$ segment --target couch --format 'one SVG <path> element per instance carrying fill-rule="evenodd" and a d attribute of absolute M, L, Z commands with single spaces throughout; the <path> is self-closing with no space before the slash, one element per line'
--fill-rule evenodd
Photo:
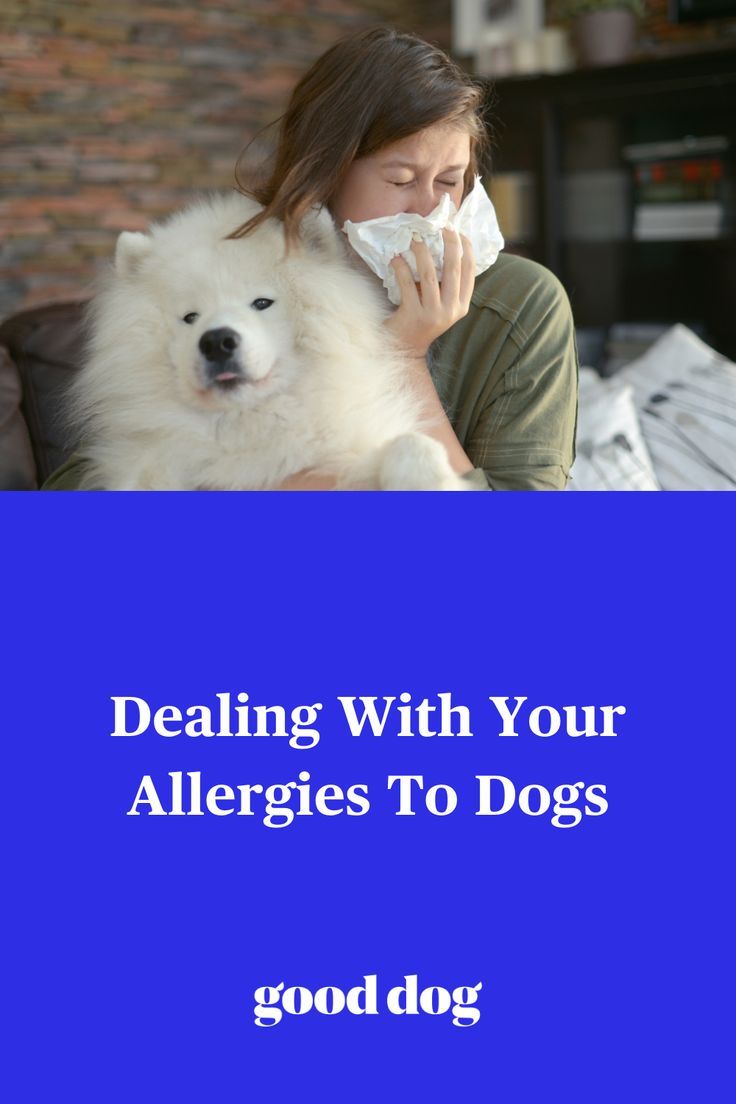
<path fill-rule="evenodd" d="M 84 301 L 74 301 L 42 306 L 19 313 L 0 323 L 0 490 L 31 490 L 40 487 L 49 474 L 62 464 L 74 449 L 74 443 L 65 432 L 59 415 L 60 399 L 65 386 L 78 366 L 84 338 Z"/>

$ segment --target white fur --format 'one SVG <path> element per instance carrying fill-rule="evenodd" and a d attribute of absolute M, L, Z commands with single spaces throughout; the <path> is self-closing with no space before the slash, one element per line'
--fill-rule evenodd
<path fill-rule="evenodd" d="M 253 202 L 235 194 L 205 199 L 144 234 L 121 233 L 113 266 L 92 306 L 89 357 L 73 387 L 69 408 L 88 463 L 87 487 L 114 489 L 265 489 L 304 469 L 335 477 L 340 487 L 400 489 L 464 489 L 467 485 L 453 473 L 442 445 L 423 434 L 417 402 L 408 386 L 406 366 L 383 325 L 388 307 L 383 292 L 349 262 L 344 246 L 327 212 L 307 218 L 301 244 L 286 252 L 281 224 L 271 220 L 243 239 L 224 239 L 259 209 Z M 238 354 L 247 381 L 229 390 L 207 384 L 199 343 L 202 333 L 220 327 L 232 328 L 241 339 Z M 258 312 L 252 302 L 262 298 L 275 300 L 270 308 Z M 182 321 L 191 312 L 199 316 L 192 325 Z"/>

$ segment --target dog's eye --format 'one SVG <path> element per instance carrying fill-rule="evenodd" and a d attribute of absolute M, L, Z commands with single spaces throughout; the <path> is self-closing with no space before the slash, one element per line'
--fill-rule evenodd
<path fill-rule="evenodd" d="M 183 317 L 183 321 L 187 324 L 191 325 L 198 319 L 199 315 L 195 312 L 190 312 Z"/>
<path fill-rule="evenodd" d="M 253 308 L 259 311 L 262 311 L 267 309 L 273 304 L 274 300 L 267 298 L 257 298 L 250 304 Z"/>

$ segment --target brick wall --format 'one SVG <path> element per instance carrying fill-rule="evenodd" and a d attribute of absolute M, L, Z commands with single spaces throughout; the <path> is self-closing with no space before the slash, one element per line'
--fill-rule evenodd
<path fill-rule="evenodd" d="M 235 161 L 245 144 L 282 111 L 293 84 L 314 59 L 342 34 L 380 21 L 416 31 L 449 48 L 451 0 L 200 0 L 196 3 L 168 0 L 111 2 L 107 0 L 3 0 L 0 9 L 0 110 L 2 117 L 0 224 L 0 318 L 24 306 L 77 296 L 88 287 L 98 266 L 107 261 L 119 230 L 144 228 L 151 219 L 184 204 L 197 191 L 232 187 Z M 263 157 L 268 145 L 263 139 L 252 148 L 251 157 Z"/>
<path fill-rule="evenodd" d="M 118 230 L 144 228 L 151 219 L 184 204 L 198 191 L 231 187 L 237 155 L 259 130 L 281 113 L 293 83 L 320 53 L 345 32 L 381 21 L 417 32 L 449 50 L 451 43 L 451 0 L 171 0 L 111 2 L 107 0 L 2 0 L 0 7 L 0 111 L 2 118 L 0 221 L 0 317 L 22 307 L 79 295 L 111 254 Z M 666 0 L 649 0 L 649 15 L 641 30 L 645 39 L 682 43 L 713 39 L 720 25 L 673 27 L 666 23 Z M 244 167 L 263 158 L 269 147 L 267 137 L 254 142 Z"/>

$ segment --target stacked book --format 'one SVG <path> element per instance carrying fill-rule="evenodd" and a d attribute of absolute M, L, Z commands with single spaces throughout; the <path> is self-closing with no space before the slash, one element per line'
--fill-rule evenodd
<path fill-rule="evenodd" d="M 729 143 L 725 136 L 716 135 L 702 138 L 686 138 L 678 141 L 646 143 L 624 147 L 624 158 L 633 163 L 634 193 L 633 235 L 635 240 L 654 241 L 702 240 L 720 237 L 724 230 L 726 161 L 725 156 Z"/>
<path fill-rule="evenodd" d="M 562 235 L 565 240 L 581 242 L 607 242 L 627 239 L 629 230 L 628 179 L 625 170 L 615 170 L 580 171 L 562 175 Z"/>
<path fill-rule="evenodd" d="M 496 174 L 491 178 L 489 190 L 501 231 L 509 246 L 531 242 L 536 234 L 536 195 L 534 175 L 528 172 L 505 172 Z"/>

